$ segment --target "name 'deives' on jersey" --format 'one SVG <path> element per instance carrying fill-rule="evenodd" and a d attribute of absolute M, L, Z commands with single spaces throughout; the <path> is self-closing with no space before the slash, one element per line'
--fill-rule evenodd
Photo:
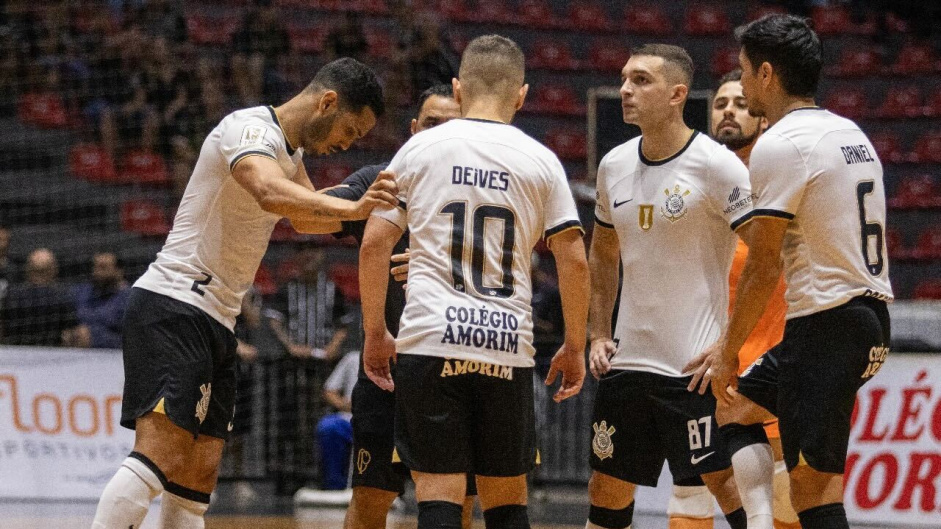
<path fill-rule="evenodd" d="M 667 376 L 681 376 L 684 364 L 717 340 L 728 319 L 729 275 L 737 240 L 734 230 L 751 210 L 753 197 L 747 168 L 731 151 L 704 135 L 694 132 L 687 145 L 676 154 L 664 160 L 651 161 L 641 153 L 643 137 L 633 139 L 615 148 L 604 157 L 598 169 L 596 219 L 598 225 L 615 230 L 618 236 L 623 273 L 622 290 L 614 336 L 618 351 L 611 360 L 612 368 L 651 372 Z"/>
<path fill-rule="evenodd" d="M 783 242 L 782 253 L 787 290 L 788 318 L 804 316 L 840 305 L 857 296 L 868 296 L 887 301 L 893 300 L 885 238 L 886 208 L 882 165 L 869 139 L 854 122 L 817 107 L 809 107 L 790 112 L 759 138 L 751 154 L 751 178 L 756 198 L 752 215 L 777 217 L 790 220 Z"/>
<path fill-rule="evenodd" d="M 263 210 L 253 197 L 233 178 L 231 172 L 237 162 L 248 156 L 263 156 L 275 160 L 289 178 L 295 175 L 303 155 L 303 149 L 294 149 L 289 146 L 272 108 L 263 106 L 240 110 L 226 116 L 210 133 L 205 140 L 165 245 L 146 272 L 134 285 L 198 307 L 230 329 L 234 328 L 236 316 L 240 313 L 242 298 L 252 283 L 267 247 L 274 227 L 281 217 Z"/>
<path fill-rule="evenodd" d="M 388 168 L 395 173 L 402 203 L 398 208 L 378 208 L 372 213 L 410 231 L 410 265 L 406 303 L 396 344 L 399 353 L 445 357 L 516 367 L 532 367 L 534 354 L 530 272 L 532 249 L 542 237 L 550 238 L 568 229 L 582 229 L 562 164 L 551 151 L 513 126 L 481 120 L 458 119 L 414 135 L 395 156 Z"/>

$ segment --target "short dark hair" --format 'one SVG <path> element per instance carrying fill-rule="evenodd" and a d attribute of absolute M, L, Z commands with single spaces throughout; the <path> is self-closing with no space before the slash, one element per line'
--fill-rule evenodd
<path fill-rule="evenodd" d="M 663 59 L 665 64 L 671 65 L 679 69 L 685 80 L 685 85 L 690 86 L 692 82 L 695 70 L 694 64 L 690 56 L 686 50 L 679 46 L 667 44 L 656 43 L 654 44 L 646 44 L 632 50 L 632 56 L 648 56 L 659 57 Z"/>
<path fill-rule="evenodd" d="M 489 89 L 503 88 L 516 90 L 523 85 L 525 74 L 525 57 L 520 47 L 511 39 L 497 35 L 485 35 L 473 39 L 464 50 L 459 71 L 459 76 L 465 91 L 474 89 L 471 85 L 478 86 Z"/>
<path fill-rule="evenodd" d="M 352 58 L 344 57 L 328 63 L 319 70 L 312 81 L 305 90 L 309 91 L 332 90 L 337 93 L 341 108 L 355 112 L 359 112 L 365 107 L 369 107 L 377 119 L 384 114 L 385 108 L 382 88 L 374 72 L 366 65 Z"/>
<path fill-rule="evenodd" d="M 742 77 L 742 70 L 739 68 L 735 68 L 721 77 L 718 86 L 720 87 L 725 84 L 731 82 L 740 82 Z"/>
<path fill-rule="evenodd" d="M 812 97 L 816 94 L 822 68 L 822 43 L 805 18 L 792 15 L 770 14 L 738 28 L 735 33 L 736 38 L 741 45 L 745 55 L 754 68 L 758 68 L 763 62 L 768 62 L 779 76 L 783 88 L 789 95 L 801 97 Z"/>
<path fill-rule="evenodd" d="M 418 108 L 421 109 L 425 102 L 433 96 L 436 96 L 448 98 L 453 98 L 454 96 L 452 85 L 448 84 L 439 83 L 431 86 L 421 93 L 418 100 Z"/>

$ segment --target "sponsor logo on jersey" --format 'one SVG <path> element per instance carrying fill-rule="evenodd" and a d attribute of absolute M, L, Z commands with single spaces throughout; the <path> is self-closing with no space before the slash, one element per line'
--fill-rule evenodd
<path fill-rule="evenodd" d="M 368 466 L 371 461 L 371 456 L 370 452 L 366 450 L 361 448 L 358 452 L 357 457 L 357 470 L 360 476 L 365 472 Z"/>
<path fill-rule="evenodd" d="M 197 418 L 200 424 L 202 424 L 206 417 L 209 405 L 211 393 L 211 382 L 206 384 L 202 384 L 199 389 L 202 394 L 202 396 L 196 405 L 195 415 Z"/>
<path fill-rule="evenodd" d="M 692 465 L 698 465 L 700 462 L 714 454 L 715 452 L 713 451 L 699 457 L 694 456 L 696 455 L 691 455 L 691 459 L 690 461 Z"/>
<path fill-rule="evenodd" d="M 639 204 L 639 225 L 642 230 L 647 231 L 652 227 L 654 206 L 653 204 Z"/>
<path fill-rule="evenodd" d="M 592 449 L 596 456 L 601 460 L 613 457 L 614 447 L 612 437 L 616 430 L 614 426 L 608 426 L 604 419 L 599 423 L 593 423 L 593 429 L 595 433 L 592 442 Z"/>
<path fill-rule="evenodd" d="M 681 190 L 680 185 L 675 185 L 672 193 L 669 188 L 664 190 L 666 197 L 664 204 L 661 208 L 661 214 L 666 218 L 672 222 L 679 220 L 685 216 L 688 210 L 684 198 L 690 194 L 689 190 Z"/>
<path fill-rule="evenodd" d="M 444 315 L 447 323 L 440 343 L 487 349 L 495 351 L 518 353 L 519 341 L 519 321 L 516 316 L 508 312 L 487 309 L 486 307 L 474 308 L 455 306 L 450 306 L 445 309 Z"/>
<path fill-rule="evenodd" d="M 722 212 L 727 215 L 746 207 L 754 201 L 758 195 L 752 194 L 742 197 L 741 190 L 737 185 L 727 199 L 729 204 Z"/>
<path fill-rule="evenodd" d="M 266 128 L 262 126 L 252 125 L 247 125 L 243 130 L 240 142 L 240 146 L 246 146 L 260 144 L 263 142 L 266 132 Z"/>
<path fill-rule="evenodd" d="M 513 367 L 499 365 L 483 362 L 467 360 L 468 361 L 456 360 L 445 360 L 440 375 L 442 377 L 446 377 L 470 374 L 478 374 L 508 380 L 513 380 Z"/>

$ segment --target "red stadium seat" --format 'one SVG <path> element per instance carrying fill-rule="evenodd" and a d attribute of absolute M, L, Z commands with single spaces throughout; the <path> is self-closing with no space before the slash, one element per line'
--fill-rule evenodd
<path fill-rule="evenodd" d="M 933 226 L 924 230 L 919 236 L 915 247 L 911 252 L 912 258 L 922 260 L 930 260 L 941 259 L 941 226 Z"/>
<path fill-rule="evenodd" d="M 740 67 L 739 58 L 739 47 L 717 48 L 712 57 L 712 62 L 711 66 L 713 74 L 717 77 L 724 75 L 729 72 Z"/>
<path fill-rule="evenodd" d="M 902 237 L 899 231 L 893 228 L 887 228 L 885 231 L 885 242 L 887 251 L 890 258 L 897 259 L 905 259 L 909 257 L 909 253 L 903 246 Z"/>
<path fill-rule="evenodd" d="M 628 33 L 640 35 L 665 36 L 673 33 L 672 23 L 666 13 L 658 6 L 654 4 L 635 4 L 631 3 L 626 9 L 625 14 L 625 24 L 624 28 Z"/>
<path fill-rule="evenodd" d="M 924 134 L 917 140 L 914 151 L 910 156 L 910 161 L 917 163 L 928 163 L 941 164 L 941 130 L 937 131 L 931 131 Z"/>
<path fill-rule="evenodd" d="M 239 19 L 232 17 L 214 18 L 197 15 L 192 15 L 187 18 L 187 25 L 189 40 L 195 44 L 202 45 L 226 45 L 230 43 L 232 35 L 239 25 Z"/>
<path fill-rule="evenodd" d="M 170 182 L 170 176 L 163 159 L 160 155 L 144 149 L 131 150 L 125 155 L 122 166 L 122 174 L 121 179 L 127 183 L 155 185 L 168 185 Z"/>
<path fill-rule="evenodd" d="M 917 118 L 925 115 L 925 109 L 922 104 L 921 91 L 917 86 L 897 87 L 894 86 L 889 88 L 884 101 L 878 110 L 877 115 L 884 118 Z"/>
<path fill-rule="evenodd" d="M 862 33 L 871 32 L 872 28 L 871 25 L 867 28 L 854 23 L 851 19 L 849 10 L 842 6 L 825 6 L 813 8 L 811 17 L 813 21 L 813 26 L 819 35 L 835 35 L 851 33 Z"/>
<path fill-rule="evenodd" d="M 915 288 L 913 294 L 913 298 L 916 299 L 941 300 L 941 280 L 937 279 L 928 279 L 919 283 Z"/>
<path fill-rule="evenodd" d="M 290 40 L 292 50 L 297 52 L 313 54 L 320 53 L 324 50 L 325 38 L 328 30 L 323 26 L 294 23 L 287 23 L 287 30 Z"/>
<path fill-rule="evenodd" d="M 927 104 L 924 110 L 925 115 L 931 117 L 936 117 L 941 116 L 941 86 L 939 86 L 928 98 Z"/>
<path fill-rule="evenodd" d="M 941 207 L 941 189 L 929 174 L 910 176 L 902 179 L 896 188 L 894 196 L 887 201 L 888 207 L 902 209 Z"/>
<path fill-rule="evenodd" d="M 472 11 L 468 6 L 465 0 L 437 0 L 437 11 L 446 19 L 461 22 L 472 21 Z"/>
<path fill-rule="evenodd" d="M 787 10 L 781 6 L 772 5 L 768 5 L 760 3 L 755 3 L 749 9 L 747 15 L 747 20 L 750 21 L 756 20 L 767 15 L 776 14 L 787 14 Z"/>
<path fill-rule="evenodd" d="M 545 139 L 546 145 L 549 149 L 556 153 L 559 158 L 569 160 L 584 160 L 587 155 L 587 143 L 584 131 L 579 129 L 553 129 L 548 132 Z"/>
<path fill-rule="evenodd" d="M 373 57 L 381 59 L 388 59 L 392 58 L 397 47 L 397 42 L 395 37 L 388 31 L 383 28 L 374 26 L 365 26 L 364 31 L 369 47 L 369 54 Z"/>
<path fill-rule="evenodd" d="M 518 17 L 520 24 L 527 27 L 538 28 L 553 28 L 559 25 L 557 18 L 549 3 L 545 0 L 523 0 L 520 4 L 518 10 Z"/>
<path fill-rule="evenodd" d="M 571 2 L 567 15 L 561 24 L 566 28 L 581 31 L 610 31 L 616 28 L 611 22 L 611 18 L 604 6 L 596 2 L 579 1 L 581 2 Z"/>
<path fill-rule="evenodd" d="M 566 42 L 558 39 L 552 40 L 541 40 L 536 42 L 531 51 L 531 58 L 527 61 L 532 68 L 562 71 L 575 70 L 579 68 L 579 62 L 572 57 L 571 50 Z"/>
<path fill-rule="evenodd" d="M 478 0 L 477 6 L 472 15 L 473 22 L 484 23 L 509 24 L 515 22 L 516 16 L 512 9 L 508 6 L 506 1 L 500 0 Z"/>
<path fill-rule="evenodd" d="M 829 94 L 824 102 L 823 106 L 832 112 L 844 117 L 851 119 L 858 119 L 864 117 L 868 109 L 865 92 L 860 88 L 852 88 L 845 86 L 836 89 Z"/>
<path fill-rule="evenodd" d="M 339 185 L 348 176 L 354 172 L 352 168 L 343 164 L 337 164 L 325 163 L 318 166 L 314 174 L 314 181 L 316 188 L 320 189 Z"/>
<path fill-rule="evenodd" d="M 371 15 L 384 15 L 389 13 L 389 8 L 385 0 L 359 0 L 359 10 Z"/>
<path fill-rule="evenodd" d="M 34 92 L 25 94 L 19 100 L 18 117 L 24 124 L 41 128 L 50 129 L 66 128 L 69 124 L 69 120 L 64 101 L 59 94 L 51 92 Z"/>
<path fill-rule="evenodd" d="M 110 155 L 99 145 L 87 143 L 79 143 L 72 147 L 69 156 L 69 167 L 72 174 L 81 179 L 93 182 L 108 183 L 118 183 L 118 178 L 114 163 Z"/>
<path fill-rule="evenodd" d="M 896 73 L 904 75 L 915 75 L 919 74 L 932 73 L 939 70 L 939 64 L 937 59 L 931 46 L 927 45 L 912 44 L 904 47 L 900 51 L 892 70 Z"/>
<path fill-rule="evenodd" d="M 622 70 L 630 56 L 630 50 L 624 45 L 616 41 L 596 40 L 592 45 L 589 51 L 589 58 L 585 66 L 586 67 L 599 72 L 619 72 Z"/>
<path fill-rule="evenodd" d="M 256 273 L 253 284 L 258 293 L 264 296 L 270 296 L 276 293 L 278 289 L 278 287 L 273 275 L 269 268 L 263 263 L 259 267 Z"/>
<path fill-rule="evenodd" d="M 906 158 L 905 154 L 902 150 L 895 134 L 890 132 L 882 132 L 870 135 L 870 141 L 874 147 L 880 159 L 884 163 L 890 163 L 895 164 L 904 162 Z"/>
<path fill-rule="evenodd" d="M 882 72 L 882 59 L 880 54 L 873 48 L 845 46 L 842 50 L 838 64 L 832 73 L 835 75 L 845 77 L 861 77 L 877 75 Z"/>
<path fill-rule="evenodd" d="M 712 36 L 727 35 L 732 29 L 727 13 L 722 7 L 711 4 L 694 4 L 689 5 L 686 10 L 684 20 L 684 30 L 687 34 L 697 36 Z"/>
<path fill-rule="evenodd" d="M 171 226 L 163 207 L 150 200 L 140 199 L 142 200 L 129 200 L 123 203 L 121 209 L 121 226 L 124 231 L 147 236 L 162 237 L 169 233 Z"/>
<path fill-rule="evenodd" d="M 542 113 L 568 115 L 584 115 L 586 109 L 581 104 L 575 91 L 569 85 L 545 85 L 535 90 L 532 103 L 527 110 Z"/>
<path fill-rule="evenodd" d="M 358 277 L 358 268 L 355 264 L 338 263 L 331 266 L 329 274 L 331 279 L 343 295 L 345 299 L 356 302 L 360 300 L 360 291 Z M 394 288 L 390 284 L 390 288 Z"/>

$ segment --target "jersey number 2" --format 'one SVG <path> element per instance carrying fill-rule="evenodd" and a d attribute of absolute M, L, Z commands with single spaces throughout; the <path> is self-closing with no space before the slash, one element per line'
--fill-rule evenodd
<path fill-rule="evenodd" d="M 488 295 L 507 299 L 514 293 L 514 279 L 512 274 L 513 254 L 515 239 L 515 215 L 513 211 L 505 207 L 493 205 L 482 205 L 474 208 L 472 224 L 471 272 L 475 290 L 482 295 Z M 461 292 L 467 292 L 464 274 L 464 261 L 466 238 L 467 202 L 452 202 L 445 205 L 439 213 L 451 217 L 452 228 L 451 232 L 450 253 L 452 283 L 455 289 Z M 503 230 L 501 254 L 501 281 L 498 287 L 485 286 L 483 281 L 485 233 L 486 224 L 488 219 L 502 222 Z"/>
<path fill-rule="evenodd" d="M 856 192 L 861 230 L 861 249 L 868 272 L 873 276 L 878 276 L 882 273 L 884 266 L 883 248 L 884 244 L 884 231 L 882 225 L 877 222 L 866 222 L 865 197 L 874 191 L 874 181 L 862 181 L 857 184 Z M 871 251 L 876 254 L 871 256 Z"/>

